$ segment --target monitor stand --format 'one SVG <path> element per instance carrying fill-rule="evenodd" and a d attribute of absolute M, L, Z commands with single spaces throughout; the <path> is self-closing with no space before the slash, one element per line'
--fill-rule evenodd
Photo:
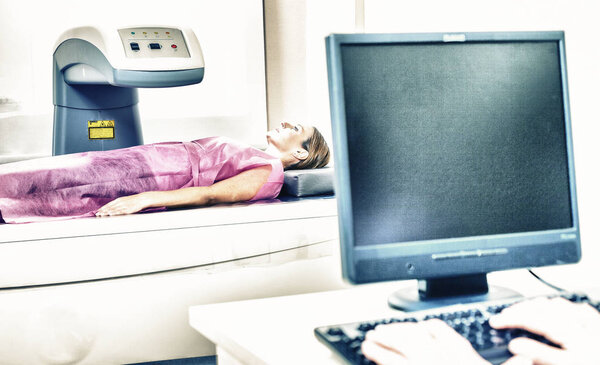
<path fill-rule="evenodd" d="M 519 293 L 506 288 L 494 287 L 488 288 L 487 274 L 475 274 L 469 275 L 452 277 L 418 280 L 418 292 L 414 287 L 402 289 L 392 293 L 388 299 L 388 304 L 393 308 L 408 312 L 429 309 L 438 307 L 477 302 L 522 297 Z"/>

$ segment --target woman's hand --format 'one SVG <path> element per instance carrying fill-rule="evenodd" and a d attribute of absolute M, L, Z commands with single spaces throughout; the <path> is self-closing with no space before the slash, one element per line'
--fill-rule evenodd
<path fill-rule="evenodd" d="M 363 354 L 369 359 L 379 364 L 410 364 L 415 365 L 424 364 L 480 365 L 489 363 L 476 352 L 468 341 L 441 320 L 433 319 L 416 323 L 398 323 L 378 326 L 373 330 L 368 332 L 362 346 Z"/>
<path fill-rule="evenodd" d="M 508 346 L 510 351 L 515 355 L 513 359 L 519 358 L 528 360 L 530 364 L 567 364 L 572 365 L 594 363 L 598 358 L 598 347 L 600 343 L 600 313 L 587 304 L 576 304 L 561 298 L 541 298 L 519 303 L 505 309 L 498 315 L 490 318 L 490 325 L 495 328 L 520 328 L 544 336 L 562 348 L 553 347 L 528 338 L 517 338 L 511 341 Z"/>
<path fill-rule="evenodd" d="M 540 298 L 515 304 L 490 319 L 490 325 L 496 329 L 520 328 L 543 336 L 561 347 L 553 347 L 528 338 L 516 338 L 510 342 L 508 348 L 514 356 L 503 365 L 529 364 L 568 365 L 588 364 L 597 358 L 597 348 L 600 343 L 600 313 L 587 304 L 574 304 L 562 298 Z M 489 364 L 476 353 L 469 342 L 444 323 L 437 319 L 416 323 L 402 323 L 379 326 L 374 330 L 367 333 L 362 349 L 365 356 L 379 364 Z"/>
<path fill-rule="evenodd" d="M 151 205 L 148 193 L 142 193 L 118 198 L 110 202 L 102 207 L 96 212 L 96 216 L 100 217 L 130 214 L 136 213 L 151 206 Z"/>

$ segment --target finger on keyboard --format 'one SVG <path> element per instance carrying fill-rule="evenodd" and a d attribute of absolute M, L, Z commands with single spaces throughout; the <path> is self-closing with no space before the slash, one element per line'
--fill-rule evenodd
<path fill-rule="evenodd" d="M 509 350 L 515 355 L 518 355 L 527 358 L 532 359 L 534 364 L 544 364 L 553 365 L 566 364 L 571 363 L 565 357 L 564 351 L 555 347 L 547 345 L 529 338 L 522 337 L 520 338 L 516 338 L 511 341 L 508 346 Z"/>

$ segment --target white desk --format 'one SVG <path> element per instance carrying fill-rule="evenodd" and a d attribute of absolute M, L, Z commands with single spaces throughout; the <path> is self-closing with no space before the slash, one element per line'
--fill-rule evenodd
<path fill-rule="evenodd" d="M 326 325 L 389 317 L 398 313 L 387 306 L 387 296 L 393 291 L 408 285 L 414 285 L 414 282 L 394 282 L 359 286 L 348 289 L 317 293 L 190 307 L 190 324 L 216 345 L 219 364 L 341 364 L 341 360 L 316 339 L 313 333 L 315 327 Z M 542 284 L 524 270 L 518 270 L 488 275 L 491 284 L 508 287 L 530 297 L 553 292 Z"/>

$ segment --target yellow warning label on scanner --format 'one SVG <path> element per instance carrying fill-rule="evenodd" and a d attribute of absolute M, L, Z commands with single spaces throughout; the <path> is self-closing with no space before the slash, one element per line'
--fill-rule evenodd
<path fill-rule="evenodd" d="M 114 139 L 115 135 L 114 130 L 115 124 L 114 120 L 99 120 L 95 121 L 88 121 L 88 139 Z"/>

